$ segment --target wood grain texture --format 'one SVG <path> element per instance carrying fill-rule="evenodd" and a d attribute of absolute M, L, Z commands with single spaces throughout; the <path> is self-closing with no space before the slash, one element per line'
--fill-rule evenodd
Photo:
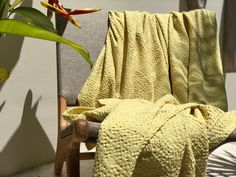
<path fill-rule="evenodd" d="M 205 8 L 206 4 L 206 1 L 208 0 L 187 0 L 187 4 L 188 10 L 192 10 L 197 9 Z"/>
<path fill-rule="evenodd" d="M 236 1 L 234 0 L 225 0 L 224 3 L 224 17 L 223 36 L 223 50 L 222 54 L 223 58 L 223 62 L 224 72 L 236 72 L 236 19 L 236 13 L 235 9 L 236 5 Z"/>

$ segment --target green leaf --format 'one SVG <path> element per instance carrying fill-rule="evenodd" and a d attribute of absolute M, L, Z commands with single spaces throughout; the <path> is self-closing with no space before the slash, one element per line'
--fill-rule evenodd
<path fill-rule="evenodd" d="M 9 76 L 9 73 L 7 69 L 1 66 L 0 67 L 0 82 L 2 82 L 6 80 Z"/>
<path fill-rule="evenodd" d="M 90 59 L 88 51 L 83 46 L 64 38 L 56 34 L 34 25 L 30 25 L 19 21 L 7 19 L 3 19 L 5 20 L 0 20 L 0 33 L 10 34 L 23 36 L 35 38 L 52 41 L 63 43 L 71 47 L 80 53 L 80 54 L 92 67 L 92 62 Z"/>
<path fill-rule="evenodd" d="M 8 11 L 12 11 L 16 6 L 24 1 L 25 0 L 15 0 L 11 6 Z"/>
<path fill-rule="evenodd" d="M 0 0 L 0 18 L 2 18 L 5 8 L 8 3 L 8 0 Z"/>
<path fill-rule="evenodd" d="M 48 17 L 38 10 L 34 8 L 30 7 L 19 7 L 14 9 L 13 9 L 10 14 L 10 15 L 14 13 L 22 17 L 27 23 L 35 25 L 43 28 L 49 31 L 56 33 L 56 31 L 53 26 L 53 24 L 49 19 Z"/>

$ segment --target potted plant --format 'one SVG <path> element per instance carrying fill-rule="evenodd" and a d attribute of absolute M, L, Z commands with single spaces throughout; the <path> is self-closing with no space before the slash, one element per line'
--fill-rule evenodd
<path fill-rule="evenodd" d="M 59 0 L 50 0 L 47 2 L 41 2 L 42 5 L 48 9 L 47 17 L 40 11 L 32 7 L 23 7 L 19 5 L 25 0 L 16 0 L 11 4 L 9 4 L 9 0 L 1 0 L 0 3 L 0 37 L 4 37 L 1 34 L 9 34 L 22 36 L 35 38 L 63 43 L 71 47 L 80 53 L 83 59 L 85 59 L 90 66 L 92 66 L 92 62 L 90 59 L 89 54 L 85 47 L 79 44 L 58 35 L 56 30 L 53 25 L 50 19 L 52 12 L 58 13 L 64 17 L 69 21 L 75 25 L 76 27 L 80 28 L 79 22 L 76 21 L 73 17 L 73 15 L 89 13 L 95 12 L 101 9 L 93 9 L 89 8 L 85 9 L 77 9 L 69 12 L 65 10 Z M 0 81 L 3 81 L 7 79 L 9 75 L 7 70 L 3 67 L 2 67 L 0 62 Z M 21 16 L 21 20 L 16 20 L 11 18 L 12 15 L 16 15 Z"/>

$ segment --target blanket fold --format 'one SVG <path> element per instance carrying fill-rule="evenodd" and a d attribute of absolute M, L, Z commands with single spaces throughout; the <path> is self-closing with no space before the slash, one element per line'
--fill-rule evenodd
<path fill-rule="evenodd" d="M 99 106 L 97 100 L 105 98 L 118 98 L 122 99 L 133 98 L 140 98 L 154 102 L 166 94 L 173 94 L 180 103 L 196 102 L 194 103 L 209 104 L 218 107 L 225 111 L 227 110 L 227 103 L 224 85 L 224 80 L 217 38 L 215 16 L 213 12 L 205 10 L 197 10 L 183 13 L 174 12 L 167 14 L 150 14 L 146 12 L 109 12 L 109 27 L 105 44 L 89 77 L 83 87 L 78 97 L 80 105 L 96 107 Z M 217 94 L 217 99 L 214 98 Z"/>
<path fill-rule="evenodd" d="M 94 177 L 122 176 L 123 177 L 151 177 L 155 176 L 162 177 L 171 177 L 175 176 L 188 177 L 204 177 L 209 150 L 223 142 L 236 127 L 236 111 L 226 113 L 219 109 L 213 106 L 193 103 L 181 104 L 171 95 L 167 95 L 154 102 L 138 99 L 107 99 L 99 100 L 100 107 L 96 109 L 87 111 L 77 114 L 81 110 L 80 106 L 63 114 L 67 117 L 73 116 L 77 119 L 86 119 L 91 121 L 102 122 L 97 143 L 94 171 Z"/>

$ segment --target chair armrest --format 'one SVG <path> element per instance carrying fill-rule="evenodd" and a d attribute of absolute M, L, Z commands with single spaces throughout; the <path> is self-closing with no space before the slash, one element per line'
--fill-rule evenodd
<path fill-rule="evenodd" d="M 210 154 L 212 152 L 217 148 L 227 143 L 234 142 L 236 142 L 236 129 L 234 129 L 234 131 L 230 134 L 228 138 L 227 138 L 221 143 L 217 146 L 212 149 L 210 149 Z"/>
<path fill-rule="evenodd" d="M 231 142 L 236 142 L 236 129 L 234 129 L 234 130 L 229 136 L 226 140 L 226 143 Z"/>
<path fill-rule="evenodd" d="M 77 120 L 72 123 L 64 128 L 60 133 L 60 137 L 63 138 L 64 138 L 70 135 L 74 134 L 81 142 L 92 143 L 96 143 L 98 135 L 99 130 L 101 125 L 100 123 L 83 120 Z"/>

